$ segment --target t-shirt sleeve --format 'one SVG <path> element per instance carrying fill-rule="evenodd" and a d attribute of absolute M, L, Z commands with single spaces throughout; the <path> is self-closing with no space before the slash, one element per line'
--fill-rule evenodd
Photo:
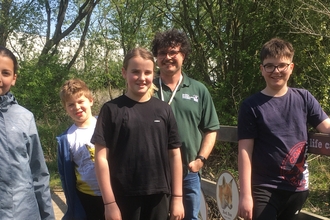
<path fill-rule="evenodd" d="M 201 121 L 199 127 L 203 132 L 210 131 L 214 131 L 219 129 L 220 128 L 218 116 L 212 99 L 211 95 L 205 86 L 203 86 L 203 94 L 204 92 L 202 103 L 203 109 Z"/>
<path fill-rule="evenodd" d="M 237 128 L 238 136 L 238 140 L 245 139 L 253 139 L 257 137 L 257 126 L 256 117 L 252 109 L 246 100 L 241 104 L 238 117 L 238 124 Z"/>
<path fill-rule="evenodd" d="M 99 144 L 103 146 L 106 146 L 107 141 L 105 132 L 110 130 L 107 128 L 110 123 L 106 123 L 109 121 L 109 110 L 105 103 L 105 105 L 104 105 L 103 105 L 98 116 L 96 126 L 93 135 L 91 139 L 91 143 L 95 144 Z"/>
<path fill-rule="evenodd" d="M 307 99 L 308 112 L 307 119 L 308 123 L 314 127 L 315 128 L 323 121 L 328 118 L 328 116 L 323 110 L 320 104 L 312 94 L 308 91 L 307 90 L 307 95 L 306 93 Z"/>
<path fill-rule="evenodd" d="M 181 147 L 181 141 L 179 135 L 177 123 L 174 116 L 172 109 L 169 106 L 168 109 L 169 113 L 168 130 L 168 147 L 169 149 L 173 149 Z"/>

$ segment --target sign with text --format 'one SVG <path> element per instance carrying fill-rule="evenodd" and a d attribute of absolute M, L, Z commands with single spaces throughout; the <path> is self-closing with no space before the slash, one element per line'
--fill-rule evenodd
<path fill-rule="evenodd" d="M 325 155 L 330 156 L 330 136 L 329 134 L 317 133 L 309 133 L 308 149 L 308 153 L 318 154 L 319 155 Z"/>
<path fill-rule="evenodd" d="M 233 220 L 237 218 L 238 213 L 239 197 L 239 193 L 237 183 L 231 173 L 227 171 L 222 171 L 216 185 L 216 195 L 217 203 L 221 216 L 226 220 Z"/>

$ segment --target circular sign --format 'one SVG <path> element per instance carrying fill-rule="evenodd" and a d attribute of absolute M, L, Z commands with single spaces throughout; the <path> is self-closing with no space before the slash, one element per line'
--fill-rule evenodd
<path fill-rule="evenodd" d="M 233 220 L 237 218 L 238 213 L 239 197 L 239 193 L 237 183 L 231 173 L 227 171 L 222 171 L 219 178 L 218 179 L 216 189 L 216 195 L 217 203 L 221 216 L 226 220 Z"/>
<path fill-rule="evenodd" d="M 207 205 L 204 194 L 202 189 L 201 188 L 200 197 L 200 209 L 198 217 L 199 220 L 208 220 L 208 217 L 207 219 L 208 214 L 207 209 L 208 211 Z"/>

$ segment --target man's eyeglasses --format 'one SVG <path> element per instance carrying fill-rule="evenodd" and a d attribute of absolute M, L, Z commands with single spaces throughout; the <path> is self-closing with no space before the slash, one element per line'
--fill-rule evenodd
<path fill-rule="evenodd" d="M 162 59 L 163 58 L 167 57 L 168 56 L 171 58 L 173 58 L 177 56 L 181 51 L 172 51 L 166 52 L 162 51 L 157 53 L 157 57 Z"/>
<path fill-rule="evenodd" d="M 275 70 L 276 69 L 280 72 L 286 71 L 291 63 L 287 64 L 288 63 L 280 63 L 279 65 L 267 64 L 263 65 L 264 69 L 267 73 L 273 73 Z"/>

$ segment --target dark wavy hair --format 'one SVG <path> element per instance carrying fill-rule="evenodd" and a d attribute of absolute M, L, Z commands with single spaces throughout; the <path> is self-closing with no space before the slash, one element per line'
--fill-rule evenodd
<path fill-rule="evenodd" d="M 157 56 L 158 52 L 158 50 L 167 48 L 172 47 L 181 46 L 180 50 L 184 55 L 185 53 L 185 58 L 186 60 L 191 50 L 191 48 L 190 43 L 186 34 L 182 31 L 173 28 L 164 32 L 160 32 L 156 33 L 151 45 L 151 50 L 155 58 Z"/>
<path fill-rule="evenodd" d="M 14 67 L 14 74 L 17 74 L 18 72 L 18 62 L 15 56 L 10 50 L 5 47 L 0 45 L 0 56 L 8 57 L 9 58 L 13 61 Z"/>

